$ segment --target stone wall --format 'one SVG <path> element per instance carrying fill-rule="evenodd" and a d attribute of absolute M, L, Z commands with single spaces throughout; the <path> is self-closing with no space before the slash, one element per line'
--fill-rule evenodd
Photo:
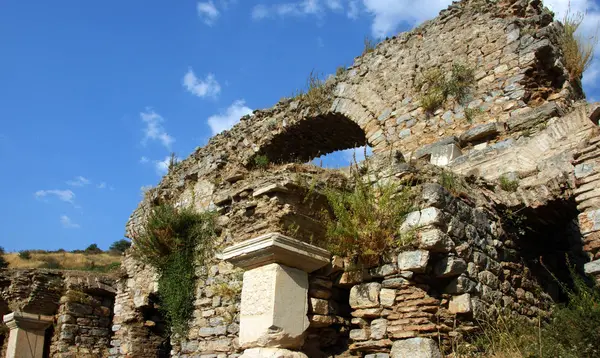
<path fill-rule="evenodd" d="M 21 312 L 54 317 L 53 325 L 46 330 L 45 354 L 51 357 L 107 357 L 111 331 L 114 297 L 116 292 L 114 279 L 106 275 L 83 272 L 33 269 L 21 270 L 0 269 L 0 314 L 4 315 L 11 312 Z M 7 339 L 3 339 L 4 345 L 0 350 L 3 357 Z"/>
<path fill-rule="evenodd" d="M 418 237 L 412 246 L 385 256 L 379 266 L 360 268 L 336 256 L 328 266 L 309 275 L 309 325 L 303 350 L 309 357 L 327 357 L 341 354 L 399 356 L 404 340 L 417 337 L 437 339 L 443 348 L 475 329 L 475 319 L 498 307 L 532 319 L 545 314 L 552 299 L 559 298 L 559 291 L 541 262 L 563 278 L 565 253 L 578 263 L 587 261 L 583 249 L 594 259 L 599 259 L 597 234 L 600 222 L 596 200 L 597 106 L 576 101 L 583 99 L 580 80 L 568 77 L 557 39 L 561 26 L 538 0 L 462 0 L 414 30 L 383 41 L 374 50 L 356 58 L 353 65 L 324 85 L 331 93 L 321 104 L 311 104 L 301 98 L 283 99 L 272 108 L 256 111 L 231 129 L 216 136 L 175 167 L 145 197 L 128 221 L 125 235 L 134 238 L 152 207 L 165 202 L 219 213 L 219 249 L 274 231 L 317 245 L 325 230 L 320 216 L 326 206 L 321 196 L 307 202 L 305 194 L 325 185 L 344 187 L 348 173 L 298 164 L 332 151 L 368 144 L 373 147 L 372 170 L 365 177 L 372 182 L 411 177 L 421 194 L 417 210 L 409 215 L 404 226 Z M 111 357 L 199 356 L 224 358 L 238 356 L 242 351 L 238 341 L 241 271 L 217 259 L 197 269 L 198 284 L 195 313 L 188 336 L 165 339 L 165 323 L 160 314 L 155 271 L 127 256 L 116 299 Z M 425 72 L 435 68 L 447 73 L 457 63 L 474 69 L 475 82 L 464 104 L 451 98 L 431 114 L 422 109 L 417 88 Z M 470 183 L 452 195 L 440 185 L 442 172 L 421 164 L 424 160 L 468 177 Z M 519 183 L 516 191 L 504 191 L 496 182 L 501 176 Z M 258 168 L 253 161 L 260 154 L 276 164 Z M 597 260 L 586 265 L 587 272 L 600 274 Z M 573 220 L 580 210 L 578 225 Z"/>

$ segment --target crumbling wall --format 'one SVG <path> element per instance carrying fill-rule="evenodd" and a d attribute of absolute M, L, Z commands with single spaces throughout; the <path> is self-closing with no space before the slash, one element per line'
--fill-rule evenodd
<path fill-rule="evenodd" d="M 46 330 L 45 352 L 51 357 L 108 357 L 108 350 L 111 333 L 114 296 L 116 292 L 114 279 L 106 275 L 83 272 L 34 269 L 19 270 L 5 269 L 0 271 L 0 315 L 16 311 L 50 316 L 54 316 L 54 324 Z M 6 348 L 7 338 L 0 349 L 3 354 Z"/>
<path fill-rule="evenodd" d="M 511 226 L 502 210 L 528 209 L 529 219 L 547 210 L 559 216 L 562 207 L 571 215 L 572 204 L 561 205 L 573 196 L 574 172 L 579 181 L 578 202 L 593 203 L 595 138 L 594 106 L 575 103 L 583 97 L 579 80 L 568 77 L 557 39 L 561 27 L 539 1 L 511 0 L 464 0 L 450 6 L 436 18 L 410 31 L 386 40 L 359 58 L 345 71 L 325 84 L 332 91 L 322 104 L 309 103 L 301 98 L 283 99 L 272 108 L 256 111 L 231 129 L 216 136 L 169 172 L 157 187 L 149 191 L 127 223 L 126 235 L 133 238 L 153 206 L 164 202 L 219 212 L 220 248 L 273 231 L 317 244 L 325 230 L 319 216 L 324 202 L 306 202 L 306 192 L 319 185 L 341 185 L 345 174 L 296 164 L 335 150 L 370 144 L 376 161 L 393 153 L 394 163 L 375 167 L 375 180 L 412 175 L 423 190 L 420 211 L 410 214 L 407 225 L 414 226 L 419 238 L 412 249 L 387 255 L 381 266 L 357 271 L 337 257 L 330 266 L 310 275 L 310 325 L 304 350 L 311 358 L 345 353 L 389 352 L 393 341 L 416 336 L 434 337 L 447 347 L 452 340 L 474 329 L 474 319 L 494 305 L 527 317 L 543 315 L 556 291 L 532 255 L 537 254 L 535 241 Z M 216 260 L 199 269 L 195 316 L 188 336 L 164 339 L 164 318 L 159 314 L 155 271 L 127 257 L 116 300 L 111 355 L 145 357 L 175 355 L 185 357 L 201 354 L 233 358 L 241 352 L 236 340 L 240 295 L 218 288 L 239 282 L 239 271 Z M 463 104 L 450 98 L 431 114 L 422 107 L 417 87 L 425 72 L 434 67 L 446 73 L 457 63 L 474 69 L 475 83 Z M 483 180 L 457 198 L 434 183 L 439 180 L 406 164 L 405 160 L 426 160 L 461 174 L 495 180 L 504 175 L 520 181 L 516 192 L 506 192 Z M 561 266 L 563 250 L 553 243 L 549 251 L 540 251 L 538 255 Z M 580 227 L 597 226 L 594 211 L 580 217 Z M 257 166 L 254 160 L 259 154 L 277 165 Z M 589 235 L 585 244 L 595 256 L 595 236 Z M 566 230 L 577 240 L 578 228 Z M 577 149 L 578 143 L 588 140 L 588 147 Z M 536 225 L 548 223 L 543 217 Z"/>

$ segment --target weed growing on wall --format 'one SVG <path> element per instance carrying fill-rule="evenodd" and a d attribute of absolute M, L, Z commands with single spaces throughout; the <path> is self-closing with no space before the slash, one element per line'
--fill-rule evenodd
<path fill-rule="evenodd" d="M 334 86 L 332 81 L 327 81 L 319 74 L 313 70 L 310 73 L 306 81 L 306 85 L 304 89 L 298 91 L 294 96 L 296 98 L 302 101 L 307 106 L 318 109 L 320 111 L 326 111 L 330 108 L 332 103 Z"/>
<path fill-rule="evenodd" d="M 559 43 L 564 57 L 565 65 L 570 75 L 571 79 L 581 79 L 582 75 L 592 62 L 595 49 L 598 42 L 598 38 L 597 33 L 590 38 L 585 39 L 580 35 L 576 33 L 583 21 L 585 16 L 583 13 L 578 13 L 572 14 L 569 9 L 563 19 L 563 30 L 559 36 Z"/>
<path fill-rule="evenodd" d="M 162 310 L 174 333 L 184 335 L 188 328 L 188 321 L 192 316 L 194 308 L 194 298 L 196 285 L 195 270 L 196 265 L 201 265 L 212 256 L 216 235 L 213 213 L 195 213 L 191 208 L 176 208 L 170 205 L 162 205 L 154 208 L 141 232 L 135 234 L 133 240 L 133 254 L 142 261 L 155 267 L 159 274 L 158 287 Z"/>
<path fill-rule="evenodd" d="M 482 332 L 473 340 L 473 345 L 480 354 L 475 356 L 495 357 L 526 358 L 532 357 L 541 358 L 583 358 L 600 356 L 600 291 L 597 286 L 591 286 L 580 276 L 571 270 L 574 285 L 573 289 L 562 286 L 568 297 L 567 303 L 555 306 L 552 311 L 552 315 L 546 320 L 540 318 L 534 323 L 527 321 L 504 310 L 499 309 L 485 318 L 478 320 Z M 473 356 L 464 353 L 464 345 L 458 344 L 454 349 L 456 356 L 462 357 Z"/>
<path fill-rule="evenodd" d="M 498 181 L 501 189 L 508 192 L 516 192 L 519 186 L 519 184 L 518 180 L 512 180 L 506 176 L 505 177 L 504 175 L 499 177 Z"/>
<path fill-rule="evenodd" d="M 432 113 L 443 105 L 450 96 L 457 102 L 462 104 L 466 99 L 472 88 L 475 82 L 474 72 L 472 68 L 466 66 L 461 64 L 456 63 L 452 65 L 452 70 L 448 76 L 444 75 L 439 68 L 433 68 L 424 72 L 421 80 L 416 87 L 420 94 L 419 98 L 421 105 L 427 112 Z"/>
<path fill-rule="evenodd" d="M 326 224 L 326 246 L 332 253 L 346 257 L 357 258 L 361 263 L 368 264 L 377 263 L 382 255 L 392 248 L 407 245 L 413 236 L 407 235 L 400 235 L 399 229 L 406 216 L 413 209 L 411 185 L 402 186 L 394 181 L 373 184 L 364 180 L 356 163 L 352 170 L 352 181 L 350 190 L 343 190 L 329 187 L 323 190 L 332 212 L 324 215 Z"/>
<path fill-rule="evenodd" d="M 362 55 L 364 55 L 370 53 L 374 51 L 378 43 L 370 38 L 371 37 L 365 36 L 364 41 L 364 47 Z"/>
<path fill-rule="evenodd" d="M 258 155 L 254 157 L 253 161 L 256 168 L 265 169 L 270 163 L 270 162 L 269 158 L 265 155 Z"/>

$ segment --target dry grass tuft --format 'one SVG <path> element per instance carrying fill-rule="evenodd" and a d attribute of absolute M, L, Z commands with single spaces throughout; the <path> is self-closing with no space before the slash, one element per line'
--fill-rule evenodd
<path fill-rule="evenodd" d="M 563 19 L 563 30 L 559 39 L 565 62 L 566 67 L 572 80 L 580 79 L 585 71 L 590 65 L 594 56 L 594 51 L 598 41 L 597 33 L 588 38 L 583 38 L 580 34 L 576 34 L 586 15 L 580 12 L 573 14 L 569 9 Z"/>
<path fill-rule="evenodd" d="M 20 258 L 18 253 L 10 253 L 3 255 L 8 263 L 10 268 L 16 268 L 20 269 L 29 268 L 48 268 L 48 263 L 52 263 L 53 267 L 49 268 L 60 268 L 70 270 L 89 270 L 93 268 L 113 266 L 120 264 L 121 256 L 111 255 L 107 253 L 88 255 L 90 254 L 64 252 L 56 253 L 40 253 L 30 252 L 31 259 L 26 259 Z M 53 265 L 58 264 L 58 267 Z"/>

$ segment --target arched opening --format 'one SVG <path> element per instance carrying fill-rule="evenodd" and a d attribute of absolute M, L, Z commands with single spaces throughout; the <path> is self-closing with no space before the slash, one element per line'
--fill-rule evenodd
<path fill-rule="evenodd" d="M 356 123 L 341 114 L 331 113 L 324 115 L 302 120 L 286 129 L 283 133 L 276 136 L 256 154 L 266 156 L 271 163 L 282 163 L 299 162 L 304 163 L 321 156 L 334 152 L 363 146 L 367 144 L 365 133 Z"/>

